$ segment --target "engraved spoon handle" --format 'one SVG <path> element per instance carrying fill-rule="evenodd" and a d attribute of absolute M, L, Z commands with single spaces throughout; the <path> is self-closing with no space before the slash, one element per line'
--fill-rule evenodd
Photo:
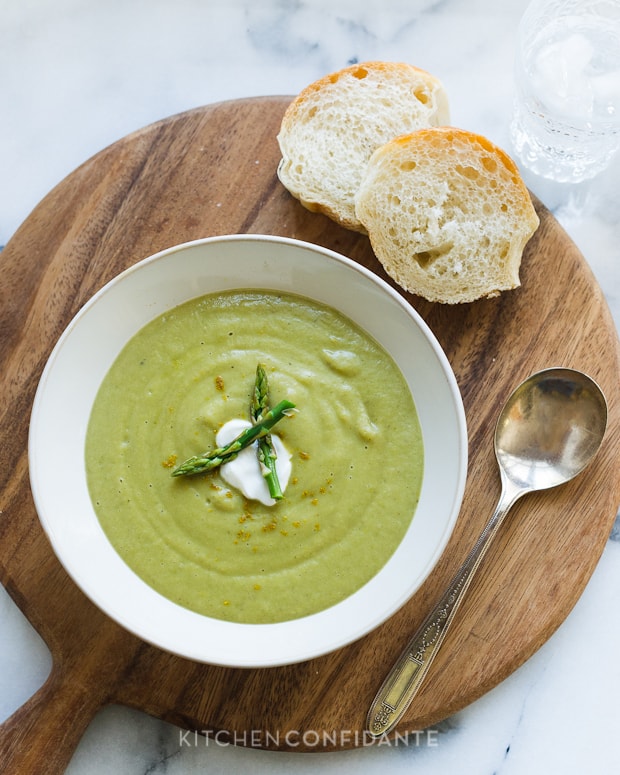
<path fill-rule="evenodd" d="M 438 652 L 459 606 L 480 563 L 509 509 L 526 490 L 517 488 L 508 481 L 503 481 L 501 495 L 496 509 L 473 548 L 438 602 L 425 619 L 391 669 L 374 699 L 367 715 L 367 728 L 372 736 L 378 737 L 389 732 L 401 718 L 419 689 L 434 658 Z"/>

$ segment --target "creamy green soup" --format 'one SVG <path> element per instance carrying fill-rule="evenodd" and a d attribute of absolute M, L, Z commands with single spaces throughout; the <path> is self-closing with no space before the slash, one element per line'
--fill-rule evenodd
<path fill-rule="evenodd" d="M 298 296 L 270 292 L 237 291 L 199 297 L 160 316 L 137 333 L 120 353 L 100 387 L 90 418 L 85 451 L 89 490 L 99 520 L 112 545 L 137 575 L 168 599 L 204 615 L 239 622 L 277 622 L 311 614 L 339 602 L 372 578 L 392 555 L 411 522 L 419 496 L 423 467 L 423 447 L 415 406 L 402 374 L 383 348 L 356 325 L 332 309 Z M 171 477 L 174 466 L 189 457 L 213 449 L 218 428 L 233 418 L 247 418 L 258 362 L 267 368 L 272 405 L 284 398 L 296 403 L 297 413 L 280 421 L 274 429 L 292 455 L 292 473 L 284 498 L 271 507 L 247 499 L 227 486 L 217 471 L 193 477 Z"/>

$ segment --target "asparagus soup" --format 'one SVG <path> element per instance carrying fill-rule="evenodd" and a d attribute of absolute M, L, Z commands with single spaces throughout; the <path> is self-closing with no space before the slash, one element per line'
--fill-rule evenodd
<path fill-rule="evenodd" d="M 354 323 L 333 309 L 295 294 L 259 291 L 232 291 L 195 298 L 156 318 L 130 340 L 109 370 L 97 394 L 88 425 L 85 451 L 89 490 L 96 514 L 111 544 L 133 571 L 161 594 L 180 605 L 207 616 L 245 623 L 272 623 L 315 613 L 339 602 L 370 580 L 393 554 L 412 520 L 420 492 L 423 468 L 422 437 L 414 402 L 401 372 L 385 350 Z M 230 421 L 242 419 L 241 428 L 257 425 L 252 412 L 259 363 L 269 383 L 269 404 L 296 407 L 283 413 L 265 438 L 278 437 L 278 456 L 291 463 L 280 498 L 251 499 L 225 475 L 227 462 L 196 475 L 174 475 L 188 458 L 201 457 L 219 447 L 215 437 Z M 256 465 L 263 476 L 267 466 Z"/>

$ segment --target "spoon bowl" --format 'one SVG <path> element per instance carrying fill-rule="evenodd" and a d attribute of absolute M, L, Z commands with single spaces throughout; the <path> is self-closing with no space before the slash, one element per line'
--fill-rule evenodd
<path fill-rule="evenodd" d="M 502 489 L 498 505 L 475 545 L 434 608 L 429 613 L 388 674 L 371 705 L 367 719 L 368 732 L 374 737 L 385 735 L 394 727 L 409 706 L 422 683 L 434 658 L 437 654 L 470 584 L 488 548 L 512 505 L 524 494 L 557 486 L 571 480 L 585 468 L 599 449 L 605 433 L 607 421 L 607 405 L 603 393 L 593 380 L 581 372 L 565 368 L 552 368 L 535 373 L 518 386 L 509 398 L 499 416 L 495 431 L 494 444 L 496 457 L 499 465 Z"/>
<path fill-rule="evenodd" d="M 525 491 L 542 490 L 565 483 L 581 472 L 588 464 L 600 446 L 606 428 L 607 410 L 605 399 L 598 385 L 589 377 L 581 372 L 564 368 L 553 368 L 536 373 L 521 383 L 509 398 L 499 417 L 495 433 L 495 452 L 500 468 L 514 484 Z"/>

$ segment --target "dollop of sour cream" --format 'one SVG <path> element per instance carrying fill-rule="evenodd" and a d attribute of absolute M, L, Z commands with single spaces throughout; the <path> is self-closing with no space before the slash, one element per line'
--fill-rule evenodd
<path fill-rule="evenodd" d="M 257 441 L 240 451 L 236 458 L 220 467 L 220 475 L 228 485 L 242 492 L 246 498 L 259 501 L 265 505 L 272 506 L 277 502 L 270 496 L 268 487 L 261 471 L 257 455 Z M 290 454 L 280 438 L 275 434 L 271 434 L 272 442 L 277 455 L 276 462 L 276 469 L 282 492 L 284 492 L 289 480 L 292 467 Z M 241 419 L 232 419 L 224 424 L 216 436 L 216 444 L 221 447 L 230 442 L 239 435 L 242 431 L 251 426 L 251 422 Z"/>

